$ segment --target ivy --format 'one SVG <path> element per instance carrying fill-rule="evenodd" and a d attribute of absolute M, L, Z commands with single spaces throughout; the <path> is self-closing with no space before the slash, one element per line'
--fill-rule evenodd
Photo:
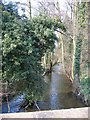
<path fill-rule="evenodd" d="M 81 38 L 80 40 L 78 36 L 76 43 L 76 47 L 75 58 L 75 67 L 74 70 L 75 68 L 74 74 L 76 75 L 77 73 L 79 77 L 80 73 L 80 63 L 81 51 L 82 41 Z"/>
<path fill-rule="evenodd" d="M 55 33 L 55 30 L 60 29 L 64 30 L 65 32 L 65 28 L 64 25 L 60 22 L 56 20 L 50 18 L 46 16 L 38 16 L 31 19 L 31 20 L 20 18 L 17 11 L 18 11 L 16 6 L 10 3 L 7 5 L 3 6 L 3 17 L 2 15 L 3 22 L 2 31 L 2 35 L 3 41 L 2 39 L 3 47 L 3 63 L 2 67 L 3 81 L 8 81 L 8 83 L 12 83 L 13 84 L 11 85 L 16 87 L 20 82 L 23 83 L 22 89 L 19 85 L 20 88 L 17 88 L 17 91 L 21 88 L 24 93 L 26 93 L 26 98 L 30 101 L 36 100 L 41 98 L 44 88 L 45 84 L 44 79 L 42 77 L 43 72 L 43 68 L 41 64 L 41 60 L 44 55 L 48 50 L 53 51 L 54 47 L 55 49 L 55 44 L 53 43 L 58 40 Z"/>

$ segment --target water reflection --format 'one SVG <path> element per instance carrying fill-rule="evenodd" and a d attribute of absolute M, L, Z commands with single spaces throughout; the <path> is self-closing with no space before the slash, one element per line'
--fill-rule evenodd
<path fill-rule="evenodd" d="M 14 97 L 10 102 L 9 100 L 10 108 L 10 113 L 19 112 L 24 112 L 26 110 L 22 109 L 24 108 L 20 109 L 20 105 L 23 101 L 24 99 L 24 95 L 22 95 Z M 8 106 L 6 102 L 2 103 L 2 113 L 8 113 Z"/>

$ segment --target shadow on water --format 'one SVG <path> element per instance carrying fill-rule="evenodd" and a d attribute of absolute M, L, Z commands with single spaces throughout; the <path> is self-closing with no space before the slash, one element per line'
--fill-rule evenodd
<path fill-rule="evenodd" d="M 13 99 L 9 101 L 10 109 L 10 113 L 20 112 L 24 112 L 25 111 L 24 108 L 20 109 L 20 105 L 24 100 L 24 95 L 19 95 L 21 96 L 17 96 L 13 98 Z M 2 103 L 2 113 L 8 113 L 8 106 L 6 102 Z"/>
<path fill-rule="evenodd" d="M 80 101 L 82 100 L 80 100 L 74 95 L 72 91 L 73 89 L 72 83 L 71 82 L 63 72 L 62 67 L 61 65 L 56 65 L 53 67 L 53 71 L 52 74 L 49 75 L 44 77 L 46 84 L 47 82 L 48 86 L 45 92 L 43 97 L 43 101 L 38 101 L 37 103 L 41 111 L 42 110 L 46 110 L 61 109 L 74 108 L 79 107 L 83 107 L 86 105 Z M 19 96 L 15 98 L 10 101 L 10 105 L 11 111 L 9 112 L 20 112 L 25 111 L 24 109 L 20 109 L 20 105 L 23 101 L 24 100 L 24 96 L 22 95 L 20 96 Z M 7 105 L 8 104 L 4 103 L 2 105 L 2 112 L 4 113 L 8 112 L 7 109 Z M 34 105 L 33 109 L 29 108 L 26 110 L 29 112 L 33 111 L 37 111 L 37 109 Z"/>

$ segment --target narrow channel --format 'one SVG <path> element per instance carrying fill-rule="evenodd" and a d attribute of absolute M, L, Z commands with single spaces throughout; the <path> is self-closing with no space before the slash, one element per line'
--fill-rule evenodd
<path fill-rule="evenodd" d="M 48 87 L 45 92 L 44 95 L 43 101 L 39 101 L 38 103 L 38 107 L 39 106 L 41 110 L 51 110 L 62 109 L 75 108 L 80 107 L 84 107 L 85 105 L 81 100 L 76 97 L 76 96 L 73 92 L 73 88 L 72 83 L 68 78 L 63 71 L 62 66 L 61 64 L 58 64 L 53 67 L 53 71 L 51 75 L 45 76 L 45 80 L 48 84 Z M 27 110 L 30 111 L 30 110 L 31 109 Z M 36 110 L 35 107 L 34 109 Z"/>
<path fill-rule="evenodd" d="M 53 67 L 53 72 L 49 75 L 45 76 L 45 81 L 48 85 L 44 94 L 43 99 L 42 101 L 38 101 L 37 103 L 41 111 L 42 110 L 54 110 L 63 109 L 84 107 L 85 105 L 82 101 L 75 96 L 72 91 L 73 91 L 73 87 L 71 82 L 63 72 L 62 67 L 62 65 L 60 64 L 58 64 Z M 23 101 L 23 96 L 22 95 L 15 98 L 10 101 L 10 106 L 11 112 L 20 112 L 25 111 L 24 109 L 20 109 L 20 106 L 19 106 Z M 3 113 L 6 113 L 7 111 L 7 104 L 5 103 L 2 104 L 2 109 Z M 32 109 L 30 108 L 27 109 L 26 112 L 38 111 L 36 107 L 34 106 Z"/>

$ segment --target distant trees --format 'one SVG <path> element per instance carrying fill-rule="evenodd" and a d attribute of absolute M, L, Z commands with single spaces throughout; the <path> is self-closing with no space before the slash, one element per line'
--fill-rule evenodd
<path fill-rule="evenodd" d="M 86 34 L 86 30 L 87 24 L 86 26 L 87 20 L 87 14 L 86 16 L 87 12 L 86 14 L 87 10 L 87 6 L 85 2 L 80 2 L 82 3 L 76 2 L 75 6 L 77 7 L 76 10 L 75 15 L 76 13 L 76 21 L 75 25 L 76 33 L 74 30 L 75 34 L 75 38 L 74 36 L 75 43 L 75 47 L 74 50 L 75 48 L 74 55 L 74 62 L 73 60 L 74 63 L 72 67 L 74 68 L 72 72 L 73 72 L 74 76 L 74 83 L 76 86 L 76 88 L 80 88 L 80 83 L 81 69 L 81 63 L 82 65 L 81 60 L 81 54 L 83 49 L 82 46 L 83 48 L 82 44 L 84 43 L 85 45 L 85 39 L 87 39 L 84 34 Z M 84 31 L 81 30 L 84 29 Z M 87 49 L 83 50 L 86 51 L 86 50 Z"/>
<path fill-rule="evenodd" d="M 60 4 L 58 0 L 52 3 L 52 0 L 51 1 L 51 3 L 49 0 L 49 6 L 48 3 L 46 1 L 40 2 L 40 7 L 43 11 L 43 14 L 47 14 L 52 18 L 58 19 L 63 22 L 66 28 L 66 32 L 58 31 L 59 41 L 57 43 L 58 48 L 55 48 L 59 50 L 60 52 L 60 56 L 57 52 L 56 54 L 58 54 L 60 61 L 62 61 L 64 69 L 65 69 L 66 73 L 68 76 L 72 81 L 75 88 L 75 92 L 77 90 L 79 92 L 81 88 L 80 85 L 82 79 L 85 79 L 81 77 L 83 76 L 87 76 L 88 56 L 88 48 L 87 27 L 88 29 L 87 22 L 87 13 L 90 12 L 86 10 L 88 10 L 87 4 L 88 6 L 88 2 L 85 2 L 76 0 L 70 1 L 72 2 L 66 1 L 66 4 L 68 9 L 66 11 L 62 11 L 60 8 Z M 55 10 L 54 11 L 54 12 L 51 11 Z M 69 13 L 68 11 L 69 8 Z M 51 7 L 52 5 L 52 9 Z M 48 6 L 48 10 L 47 8 Z"/>
<path fill-rule="evenodd" d="M 73 84 L 75 89 L 73 90 L 84 93 L 84 94 L 86 98 L 89 93 L 89 90 L 87 90 L 88 72 L 87 74 L 88 70 L 88 40 L 87 35 L 88 37 L 87 27 L 88 29 L 87 22 L 88 22 L 87 17 L 89 12 L 87 7 L 88 3 L 89 2 L 82 2 L 82 1 L 80 2 L 76 0 L 71 3 L 68 3 L 68 4 L 72 11 L 71 18 L 71 20 L 69 16 L 67 20 L 65 18 L 65 24 L 68 32 L 71 36 L 72 38 L 71 40 L 69 35 L 68 40 L 65 45 L 66 46 L 65 51 L 66 51 L 65 58 L 65 64 L 66 70 L 69 76 L 73 80 Z M 69 71 L 69 66 L 72 66 L 70 68 L 70 70 Z M 70 57 L 68 60 L 68 56 L 70 56 Z M 71 25 L 69 24 L 70 22 L 71 24 Z M 69 48 L 69 49 L 66 48 L 70 47 Z M 67 22 L 68 19 L 68 24 Z M 69 65 L 67 64 L 69 63 Z M 73 64 L 70 64 L 71 63 Z M 89 85 L 89 82 L 88 83 Z"/>

